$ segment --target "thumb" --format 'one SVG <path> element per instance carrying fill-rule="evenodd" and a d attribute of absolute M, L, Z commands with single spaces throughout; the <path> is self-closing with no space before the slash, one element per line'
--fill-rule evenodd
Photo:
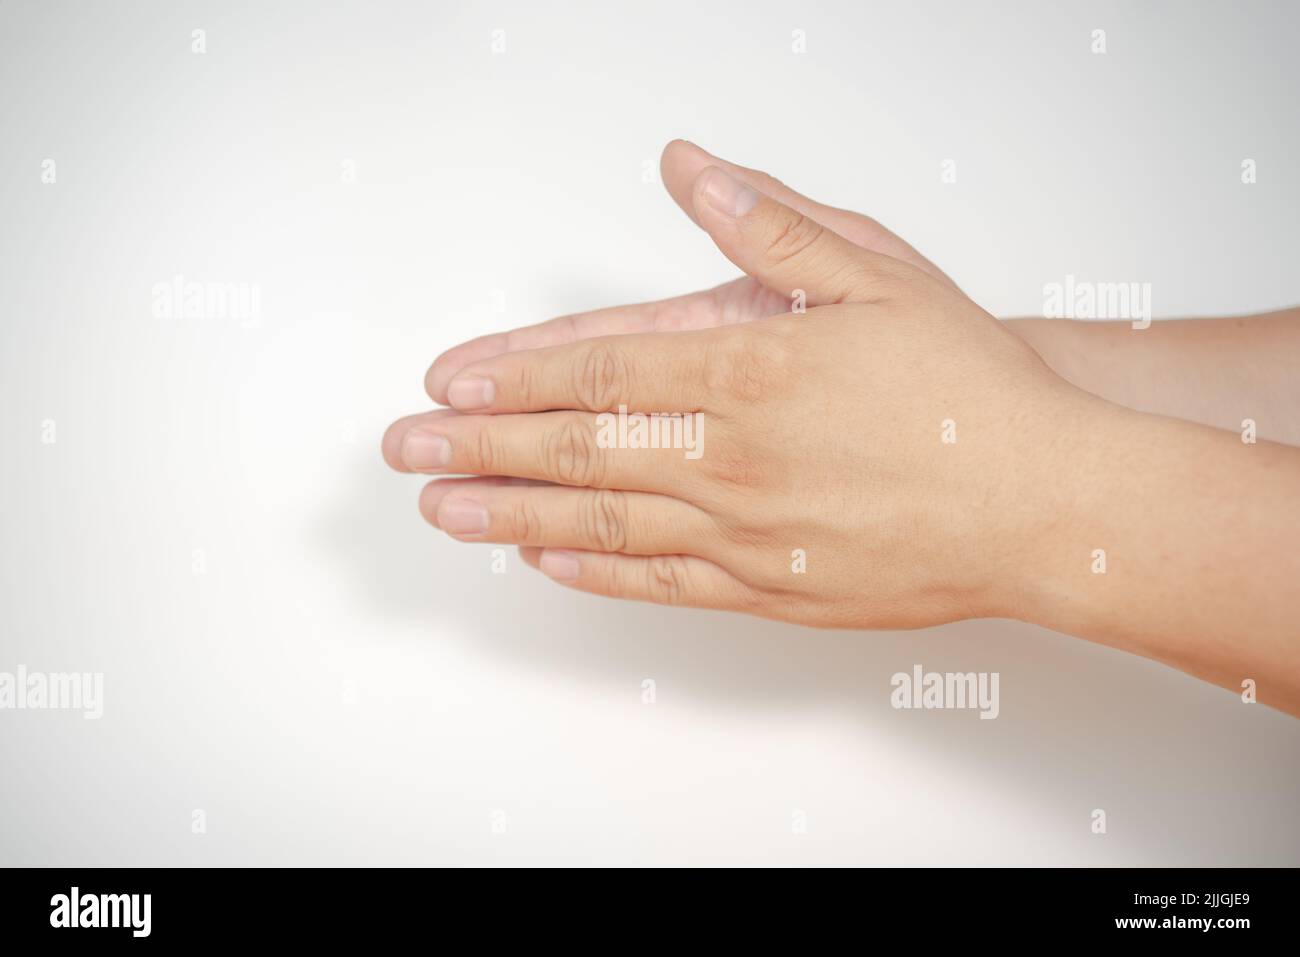
<path fill-rule="evenodd" d="M 682 140 L 674 140 L 665 147 L 661 159 L 661 175 L 664 185 L 675 202 L 699 225 L 692 203 L 692 188 L 701 171 L 708 166 L 715 166 L 764 194 L 818 221 L 858 246 L 910 263 L 956 289 L 952 280 L 911 245 L 877 221 L 865 215 L 817 202 L 799 193 L 768 174 L 736 164 L 715 156 L 696 145 Z"/>
<path fill-rule="evenodd" d="M 792 299 L 802 289 L 810 306 L 879 299 L 884 284 L 909 267 L 892 258 L 859 247 L 817 221 L 765 195 L 717 167 L 707 167 L 696 178 L 691 194 L 695 217 L 727 258 L 770 290 Z"/>

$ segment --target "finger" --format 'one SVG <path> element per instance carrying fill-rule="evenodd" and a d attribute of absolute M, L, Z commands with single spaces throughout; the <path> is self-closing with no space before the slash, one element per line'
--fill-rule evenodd
<path fill-rule="evenodd" d="M 479 337 L 448 350 L 435 359 L 424 379 L 428 394 L 439 404 L 451 404 L 446 390 L 450 381 L 465 365 L 508 352 L 568 343 L 588 338 L 643 332 L 707 328 L 786 312 L 790 301 L 786 295 L 754 286 L 747 277 L 708 290 L 668 299 L 568 315 L 506 332 Z M 765 194 L 820 222 L 859 246 L 911 263 L 956 288 L 942 271 L 902 239 L 868 216 L 818 203 L 785 186 L 770 175 L 725 161 L 684 140 L 674 140 L 665 148 L 661 162 L 662 178 L 672 198 L 699 224 L 693 206 L 692 187 L 700 172 L 709 165 L 720 167 Z"/>
<path fill-rule="evenodd" d="M 767 173 L 737 165 L 712 155 L 695 144 L 682 140 L 674 140 L 666 146 L 661 157 L 661 177 L 670 195 L 692 220 L 700 224 L 694 208 L 692 187 L 702 171 L 709 166 L 717 167 L 762 193 L 826 226 L 856 245 L 912 264 L 956 289 L 955 283 L 935 265 L 904 240 L 872 218 L 855 212 L 819 203 L 791 189 Z"/>
<path fill-rule="evenodd" d="M 702 480 L 687 447 L 621 448 L 616 426 L 604 427 L 594 414 L 566 411 L 519 415 L 451 415 L 409 425 L 401 440 L 400 458 L 406 470 L 426 474 L 460 474 L 515 477 L 545 481 L 568 486 L 672 493 L 692 491 Z M 698 430 L 689 437 L 702 455 L 703 435 Z"/>
<path fill-rule="evenodd" d="M 507 332 L 480 337 L 452 348 L 438 357 L 427 372 L 425 382 L 427 393 L 440 404 L 450 404 L 447 389 L 453 377 L 466 366 L 505 353 L 565 344 L 596 337 L 637 333 L 673 331 L 709 328 L 734 318 L 738 310 L 749 311 L 750 299 L 757 298 L 749 280 L 739 279 L 716 288 L 663 300 L 564 316 Z M 782 311 L 775 303 L 762 302 L 763 309 L 746 318 L 759 318 Z"/>
<path fill-rule="evenodd" d="M 646 555 L 689 552 L 694 554 L 717 538 L 716 528 L 703 510 L 672 497 L 650 493 L 603 489 L 581 489 L 550 485 L 504 483 L 486 479 L 448 480 L 430 482 L 421 494 L 420 510 L 429 522 L 460 541 L 490 542 Z"/>
<path fill-rule="evenodd" d="M 617 598 L 645 601 L 668 605 L 735 610 L 745 610 L 753 605 L 751 589 L 721 567 L 705 559 L 687 555 L 660 555 L 649 557 L 587 551 L 544 549 L 538 557 L 538 568 L 554 580 L 580 590 Z"/>
<path fill-rule="evenodd" d="M 449 396 L 457 410 L 480 412 L 536 412 L 565 408 L 603 413 L 625 407 L 633 411 L 698 412 L 707 399 L 706 366 L 719 337 L 717 330 L 700 330 L 667 335 L 653 333 L 603 337 L 566 345 L 508 353 L 463 368 L 449 385 Z"/>
<path fill-rule="evenodd" d="M 855 301 L 866 302 L 877 300 L 886 283 L 912 267 L 857 246 L 815 220 L 768 197 L 716 167 L 705 168 L 693 187 L 694 208 L 700 223 L 727 258 L 770 289 L 787 293 L 803 289 L 809 306 Z"/>
<path fill-rule="evenodd" d="M 552 484 L 541 480 L 520 478 L 509 476 L 471 476 L 467 477 L 447 477 L 439 478 L 423 487 L 419 501 L 419 506 L 424 517 L 436 526 L 436 522 L 431 517 L 439 499 L 450 492 L 463 488 L 471 489 L 505 487 L 532 488 L 543 488 L 556 487 Z M 431 500 L 428 496 L 435 495 L 433 490 L 436 485 L 436 496 Z M 430 506 L 430 510 L 426 512 L 426 506 Z"/>
<path fill-rule="evenodd" d="M 381 453 L 386 463 L 393 469 L 403 472 L 415 471 L 407 466 L 402 457 L 402 444 L 406 435 L 411 429 L 435 422 L 440 419 L 458 414 L 451 410 L 443 409 L 405 416 L 392 423 L 385 432 L 381 442 Z"/>

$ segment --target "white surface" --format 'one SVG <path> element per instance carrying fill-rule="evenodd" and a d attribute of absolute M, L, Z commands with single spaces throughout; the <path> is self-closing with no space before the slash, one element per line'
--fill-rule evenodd
<path fill-rule="evenodd" d="M 0 669 L 104 672 L 104 719 L 63 712 L 0 712 L 0 864 L 593 862 L 1083 864 L 1300 863 L 1300 723 L 1154 664 L 1023 625 L 989 621 L 908 634 L 822 633 L 747 618 L 610 602 L 553 587 L 509 553 L 507 574 L 490 573 L 490 547 L 457 545 L 423 524 L 414 508 L 420 479 L 388 473 L 376 448 L 390 418 L 425 406 L 421 375 L 439 350 L 473 335 L 571 311 L 689 291 L 734 273 L 642 170 L 677 135 L 897 228 L 997 315 L 1038 313 L 1044 284 L 1065 278 L 1152 282 L 1157 316 L 1251 311 L 1296 302 L 1296 12 L 1284 4 L 733 4 L 545 5 L 522 4 L 398 4 L 0 4 L 0 414 L 2 503 Z M 920 662 L 929 670 L 1000 671 L 1002 716 L 891 710 L 888 676 Z M 179 273 L 192 280 L 260 284 L 262 322 L 155 319 L 151 288 Z M 1107 29 L 1108 54 L 1089 53 L 1091 29 Z M 1258 184 L 1239 183 L 1242 158 L 1258 161 Z M 1090 833 L 1092 809 L 1107 810 L 1109 834 Z M 958 183 L 940 184 L 939 163 L 956 160 Z M 807 54 L 791 54 L 791 30 L 807 30 Z M 43 159 L 57 160 L 57 184 L 39 182 Z M 194 28 L 207 30 L 207 54 L 189 52 Z M 657 681 L 658 704 L 640 703 L 644 678 Z M 191 834 L 192 810 L 207 812 L 207 834 Z M 57 421 L 57 444 L 40 443 L 44 419 Z M 506 30 L 506 53 L 490 52 L 491 30 Z M 207 574 L 192 573 L 193 550 L 206 552 Z M 348 158 L 359 181 L 339 182 Z"/>

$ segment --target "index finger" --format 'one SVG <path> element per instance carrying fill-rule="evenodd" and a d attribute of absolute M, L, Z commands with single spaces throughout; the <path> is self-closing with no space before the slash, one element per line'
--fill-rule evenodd
<path fill-rule="evenodd" d="M 425 382 L 426 391 L 437 403 L 450 404 L 447 389 L 452 378 L 466 366 L 504 353 L 564 344 L 602 336 L 707 328 L 718 324 L 723 307 L 736 304 L 734 288 L 746 280 L 742 278 L 716 288 L 656 301 L 620 306 L 563 316 L 540 323 L 480 337 L 458 345 L 438 356 L 427 372 Z"/>
<path fill-rule="evenodd" d="M 453 407 L 459 411 L 506 413 L 570 410 L 595 412 L 618 411 L 621 406 L 636 412 L 701 412 L 708 393 L 705 372 L 709 364 L 709 353 L 718 346 L 720 329 L 696 331 L 605 336 L 557 346 L 507 353 L 466 366 L 452 379 L 447 391 Z"/>

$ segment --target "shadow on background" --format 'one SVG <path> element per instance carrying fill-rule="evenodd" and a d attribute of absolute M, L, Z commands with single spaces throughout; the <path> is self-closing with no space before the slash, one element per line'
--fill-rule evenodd
<path fill-rule="evenodd" d="M 320 541 L 336 559 L 341 586 L 351 583 L 377 618 L 426 625 L 430 642 L 472 635 L 475 652 L 504 659 L 503 664 L 618 686 L 635 695 L 644 676 L 655 678 L 660 699 L 688 700 L 697 707 L 771 714 L 821 712 L 842 723 L 899 738 L 952 770 L 955 789 L 967 780 L 994 779 L 1032 805 L 1060 809 L 1061 827 L 1075 832 L 1096 806 L 1126 821 L 1125 850 L 1145 842 L 1161 864 L 1193 863 L 1237 853 L 1241 863 L 1262 864 L 1251 806 L 1276 818 L 1276 800 L 1300 801 L 1300 787 L 1289 769 L 1300 741 L 1299 722 L 1144 659 L 1013 621 L 981 619 L 912 632 L 822 631 L 740 615 L 617 601 L 563 589 L 523 563 L 513 546 L 460 544 L 424 523 L 414 504 L 424 478 L 390 473 L 375 454 L 373 462 L 358 456 L 349 498 L 319 526 Z M 1000 717 L 983 721 L 970 711 L 917 713 L 890 707 L 890 677 L 919 663 L 928 671 L 999 672 Z M 1273 847 L 1279 863 L 1294 863 L 1300 844 L 1295 834 L 1279 834 Z M 1209 824 L 1214 836 L 1171 848 L 1171 834 L 1204 832 Z M 491 573 L 491 549 L 505 548 L 507 573 Z M 384 641 L 383 634 L 372 632 L 359 641 Z"/>

